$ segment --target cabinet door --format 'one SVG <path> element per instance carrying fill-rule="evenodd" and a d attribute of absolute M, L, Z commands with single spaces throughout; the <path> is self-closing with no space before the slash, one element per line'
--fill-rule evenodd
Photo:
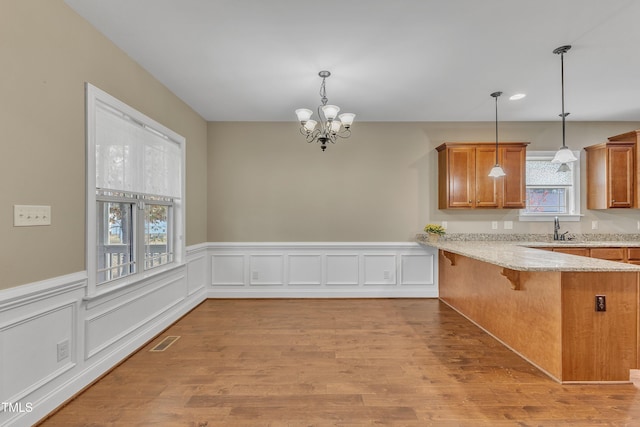
<path fill-rule="evenodd" d="M 589 257 L 590 253 L 589 248 L 581 247 L 569 247 L 561 248 L 555 247 L 552 251 L 566 254 L 584 256 Z"/>
<path fill-rule="evenodd" d="M 634 195 L 634 147 L 630 146 L 613 146 L 607 148 L 607 178 L 608 208 L 629 208 L 633 207 Z"/>
<path fill-rule="evenodd" d="M 526 146 L 515 147 L 504 147 L 500 148 L 501 159 L 500 163 L 507 176 L 502 178 L 502 192 L 503 194 L 502 207 L 507 208 L 517 208 L 522 209 L 526 207 Z"/>
<path fill-rule="evenodd" d="M 448 207 L 453 208 L 469 208 L 474 206 L 475 190 L 475 148 L 471 147 L 452 147 L 447 149 L 448 159 Z"/>
<path fill-rule="evenodd" d="M 496 162 L 496 153 L 494 145 L 485 147 L 477 147 L 475 154 L 475 168 L 476 172 L 475 183 L 476 190 L 475 207 L 487 207 L 494 208 L 498 207 L 498 184 L 501 183 L 502 178 L 494 178 L 487 176 Z"/>
<path fill-rule="evenodd" d="M 640 248 L 634 247 L 632 247 L 627 249 L 627 261 L 632 264 L 640 264 Z"/>
<path fill-rule="evenodd" d="M 593 258 L 615 261 L 620 261 L 624 262 L 625 260 L 626 251 L 625 248 L 591 248 L 590 252 L 590 256 Z"/>

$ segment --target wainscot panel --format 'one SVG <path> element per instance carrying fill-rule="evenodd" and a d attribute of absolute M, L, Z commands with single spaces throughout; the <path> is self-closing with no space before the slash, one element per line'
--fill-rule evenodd
<path fill-rule="evenodd" d="M 111 369 L 205 299 L 207 286 L 210 281 L 206 244 L 187 248 L 186 264 L 98 297 L 86 298 L 87 288 L 86 271 L 0 291 L 0 414 L 0 426 L 22 426 L 35 424 L 96 379 Z"/>
<path fill-rule="evenodd" d="M 290 298 L 311 297 L 315 298 L 428 297 L 438 297 L 436 250 L 414 243 L 368 243 L 208 243 L 211 280 L 207 296 L 214 298 Z"/>

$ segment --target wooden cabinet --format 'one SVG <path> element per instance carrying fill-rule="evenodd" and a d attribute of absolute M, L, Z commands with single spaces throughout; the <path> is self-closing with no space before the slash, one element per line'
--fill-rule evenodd
<path fill-rule="evenodd" d="M 635 247 L 633 248 L 627 248 L 627 262 L 631 264 L 633 264 L 640 265 L 640 248 Z"/>
<path fill-rule="evenodd" d="M 493 178 L 488 176 L 491 169 L 495 164 L 495 143 L 445 143 L 437 147 L 438 155 L 438 204 L 440 209 L 457 208 L 467 209 L 480 208 L 525 208 L 525 177 L 526 143 L 499 143 L 498 160 L 508 176 L 499 178 Z"/>
<path fill-rule="evenodd" d="M 638 207 L 637 194 L 637 152 L 636 143 L 628 138 L 624 138 L 630 134 L 625 134 L 609 138 L 609 142 L 594 145 L 585 148 L 587 155 L 587 209 L 593 209 L 633 208 Z"/>
<path fill-rule="evenodd" d="M 563 253 L 567 254 L 583 256 L 589 257 L 590 253 L 589 248 L 583 247 L 570 247 L 556 248 L 558 247 L 551 249 L 555 252 Z"/>
<path fill-rule="evenodd" d="M 609 260 L 613 261 L 626 262 L 626 248 L 616 247 L 618 248 L 612 248 L 609 247 L 605 248 L 591 248 L 590 253 L 590 257 L 595 258 Z"/>
<path fill-rule="evenodd" d="M 522 209 L 526 207 L 526 145 L 521 145 L 517 146 L 504 146 L 500 147 L 500 163 L 506 173 L 505 177 L 501 178 L 502 182 L 503 192 L 502 207 L 509 208 Z"/>
<path fill-rule="evenodd" d="M 561 253 L 588 257 L 633 264 L 640 265 L 640 247 L 574 247 L 561 247 L 556 246 L 552 247 L 533 247 L 539 249 L 550 250 Z"/>

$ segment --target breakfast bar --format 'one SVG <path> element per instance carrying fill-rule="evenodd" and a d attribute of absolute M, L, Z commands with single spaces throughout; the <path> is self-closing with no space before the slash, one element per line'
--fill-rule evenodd
<path fill-rule="evenodd" d="M 543 250 L 551 245 L 538 242 L 482 241 L 446 241 L 430 242 L 419 238 L 420 243 L 438 248 L 439 297 L 444 302 L 558 382 L 564 383 L 603 382 L 629 382 L 631 371 L 639 368 L 639 324 L 638 293 L 640 266 L 631 264 Z"/>

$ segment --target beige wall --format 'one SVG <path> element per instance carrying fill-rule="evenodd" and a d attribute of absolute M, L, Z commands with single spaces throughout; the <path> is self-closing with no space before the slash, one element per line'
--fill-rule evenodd
<path fill-rule="evenodd" d="M 495 123 L 355 123 L 352 138 L 331 146 L 323 154 L 317 144 L 306 144 L 295 123 L 256 123 L 214 122 L 208 124 L 208 241 L 409 241 L 428 222 L 448 221 L 449 231 L 492 233 L 491 221 L 499 221 L 499 232 L 547 233 L 552 231 L 549 223 L 518 222 L 518 210 L 453 211 L 437 209 L 437 159 L 435 147 L 446 141 L 495 141 Z M 501 141 L 530 141 L 529 150 L 556 150 L 561 144 L 561 126 L 559 122 L 508 122 L 500 124 Z M 607 211 L 587 211 L 583 173 L 582 203 L 584 216 L 579 223 L 563 223 L 563 230 L 574 232 L 591 232 L 591 220 L 599 220 L 599 232 L 637 232 L 637 222 L 640 218 L 637 210 Z M 640 122 L 621 122 L 601 123 L 571 122 L 567 125 L 567 144 L 574 150 L 605 140 L 609 136 L 640 128 Z M 514 230 L 504 231 L 504 220 L 514 221 Z M 584 173 L 584 154 L 581 160 Z"/>
<path fill-rule="evenodd" d="M 0 289 L 80 271 L 85 268 L 85 193 L 84 82 L 88 81 L 184 136 L 187 141 L 187 245 L 206 241 L 206 123 L 203 119 L 60 0 L 2 0 L 0 19 L 0 61 L 2 65 L 0 84 L 0 127 L 2 134 L 0 145 L 0 192 L 2 203 L 0 210 Z M 45 227 L 13 227 L 13 204 L 51 205 L 53 225 Z"/>
<path fill-rule="evenodd" d="M 306 144 L 298 133 L 297 123 L 208 123 L 68 7 L 60 0 L 2 0 L 0 19 L 0 57 L 3 66 L 0 82 L 0 128 L 3 132 L 0 147 L 0 237 L 0 290 L 85 269 L 85 196 L 84 81 L 89 81 L 187 138 L 187 245 L 211 241 L 408 241 L 428 222 L 448 220 L 451 232 L 490 232 L 490 221 L 515 220 L 513 232 L 548 232 L 549 224 L 518 223 L 516 211 L 453 212 L 436 209 L 436 146 L 445 141 L 493 141 L 494 123 L 355 123 L 353 137 L 321 152 L 318 146 Z M 531 141 L 530 149 L 556 149 L 560 143 L 560 122 L 544 123 L 501 123 L 501 140 Z M 568 144 L 575 149 L 604 140 L 608 136 L 640 127 L 640 123 L 584 123 L 568 122 Z M 589 232 L 592 219 L 600 221 L 600 231 L 635 232 L 639 214 L 635 211 L 587 211 L 582 222 L 565 226 L 573 232 Z M 13 204 L 51 204 L 53 223 L 50 227 L 12 227 Z"/>

